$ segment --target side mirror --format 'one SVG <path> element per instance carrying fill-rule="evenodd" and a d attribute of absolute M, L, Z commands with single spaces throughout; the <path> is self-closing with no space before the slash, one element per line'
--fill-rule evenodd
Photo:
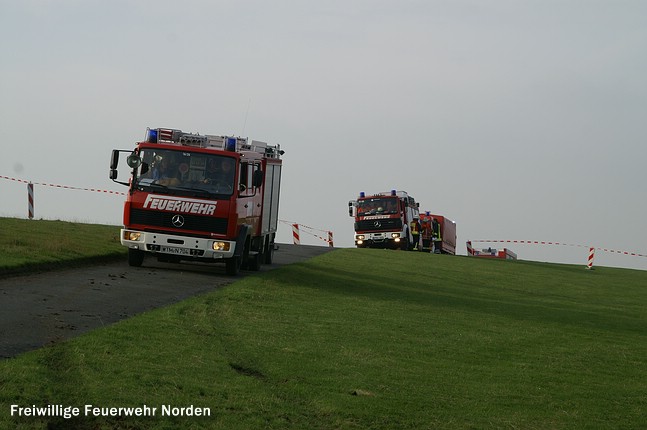
<path fill-rule="evenodd" d="M 117 183 L 122 185 L 129 186 L 129 182 L 121 182 L 116 180 L 118 176 L 118 171 L 117 167 L 119 162 L 120 152 L 132 152 L 129 150 L 112 150 L 110 165 L 109 178 Z M 129 166 L 132 167 L 134 166 L 130 163 L 137 163 L 137 167 L 141 164 L 141 160 L 133 151 L 127 161 Z M 133 157 L 136 159 L 134 161 Z"/>
<path fill-rule="evenodd" d="M 252 185 L 255 187 L 260 187 L 263 183 L 264 176 L 264 172 L 261 170 L 255 170 L 253 174 L 252 181 Z"/>
<path fill-rule="evenodd" d="M 348 205 L 349 207 L 349 216 L 353 216 L 354 203 L 353 201 L 349 201 Z"/>
<path fill-rule="evenodd" d="M 113 150 L 112 153 L 110 167 L 111 170 L 117 169 L 119 158 L 119 150 Z"/>

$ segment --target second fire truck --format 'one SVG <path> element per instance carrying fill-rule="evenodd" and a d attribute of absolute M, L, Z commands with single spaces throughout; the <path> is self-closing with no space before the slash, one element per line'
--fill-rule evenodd
<path fill-rule="evenodd" d="M 368 196 L 362 191 L 358 199 L 349 201 L 349 215 L 355 218 L 355 245 L 359 248 L 369 247 L 378 248 L 388 248 L 410 250 L 414 248 L 414 237 L 411 232 L 410 223 L 419 217 L 419 207 L 414 198 L 404 191 L 391 190 L 390 192 L 383 192 Z"/>

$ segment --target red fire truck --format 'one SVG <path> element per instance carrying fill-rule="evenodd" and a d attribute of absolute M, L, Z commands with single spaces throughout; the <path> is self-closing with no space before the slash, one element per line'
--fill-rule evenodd
<path fill-rule="evenodd" d="M 454 255 L 456 250 L 456 223 L 444 216 L 431 214 L 428 210 L 419 216 L 422 227 L 422 243 L 423 250 L 438 253 L 450 254 Z M 436 231 L 434 229 L 434 218 L 437 223 Z"/>
<path fill-rule="evenodd" d="M 156 256 L 160 261 L 177 262 L 188 260 L 207 262 L 225 262 L 227 274 L 236 275 L 242 267 L 257 271 L 262 263 L 271 264 L 278 221 L 279 197 L 282 163 L 280 146 L 238 137 L 193 134 L 174 129 L 147 129 L 145 140 L 136 144 L 134 150 L 113 150 L 110 168 L 110 179 L 129 188 L 124 208 L 123 227 L 121 231 L 121 243 L 128 248 L 128 261 L 131 266 L 142 266 L 145 255 Z M 128 183 L 117 181 L 120 153 L 129 153 L 126 162 L 132 170 Z"/>
<path fill-rule="evenodd" d="M 414 248 L 414 240 L 410 230 L 410 223 L 419 216 L 419 207 L 414 198 L 404 191 L 391 190 L 390 192 L 384 192 L 368 196 L 362 191 L 358 199 L 349 201 L 349 215 L 355 218 L 354 228 L 355 232 L 355 243 L 358 248 L 370 247 L 379 248 L 388 248 L 410 250 Z"/>

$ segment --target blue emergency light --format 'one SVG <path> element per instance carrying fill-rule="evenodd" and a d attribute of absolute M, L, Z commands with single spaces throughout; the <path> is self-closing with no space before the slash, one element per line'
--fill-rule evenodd
<path fill-rule="evenodd" d="M 156 129 L 152 129 L 148 128 L 147 131 L 146 137 L 146 141 L 150 143 L 157 143 L 158 141 L 158 133 Z"/>
<path fill-rule="evenodd" d="M 396 190 L 391 190 L 391 194 L 392 196 L 396 196 Z"/>
<path fill-rule="evenodd" d="M 228 152 L 229 151 L 235 152 L 236 150 L 236 140 L 238 140 L 234 137 L 227 137 L 226 140 L 226 144 L 225 148 Z"/>
<path fill-rule="evenodd" d="M 363 192 L 360 192 L 359 196 L 361 197 L 359 198 L 364 198 L 365 196 L 365 192 L 361 191 Z"/>

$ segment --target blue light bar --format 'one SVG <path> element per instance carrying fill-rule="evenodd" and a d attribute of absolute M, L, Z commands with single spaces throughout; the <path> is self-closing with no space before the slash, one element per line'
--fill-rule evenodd
<path fill-rule="evenodd" d="M 148 128 L 147 131 L 146 137 L 146 141 L 150 143 L 157 143 L 158 141 L 158 134 L 156 129 L 152 129 Z"/>
<path fill-rule="evenodd" d="M 226 144 L 225 149 L 228 151 L 236 152 L 236 138 L 234 137 L 227 137 L 226 140 Z"/>

